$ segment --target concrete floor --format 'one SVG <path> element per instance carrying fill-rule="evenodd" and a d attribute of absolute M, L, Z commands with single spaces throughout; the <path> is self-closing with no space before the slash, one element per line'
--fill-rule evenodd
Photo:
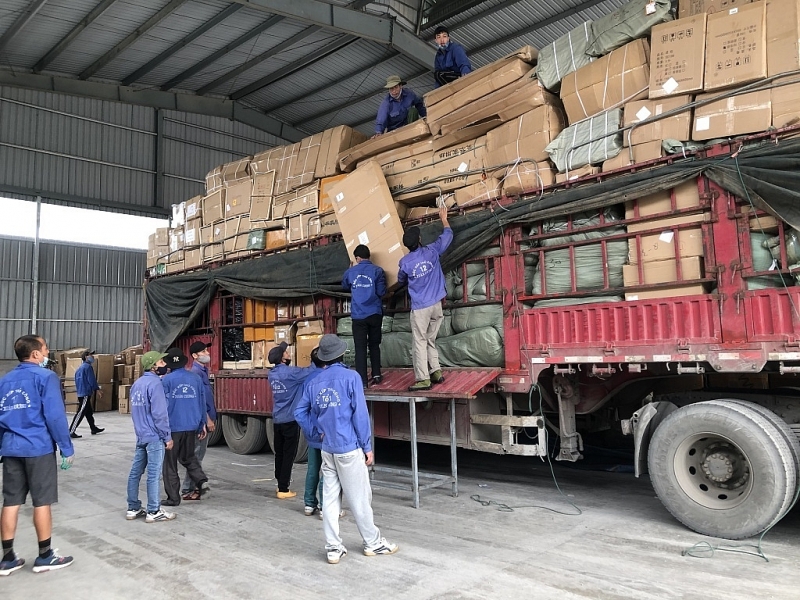
<path fill-rule="evenodd" d="M 795 510 L 765 538 L 764 549 L 771 562 L 750 556 L 722 553 L 709 560 L 682 557 L 680 551 L 704 538 L 682 527 L 662 508 L 647 480 L 620 473 L 587 471 L 556 466 L 560 488 L 585 512 L 580 516 L 564 516 L 531 507 L 503 513 L 469 499 L 474 494 L 514 506 L 539 504 L 566 511 L 572 510 L 555 488 L 546 463 L 536 460 L 461 452 L 460 497 L 452 498 L 445 487 L 424 492 L 421 509 L 412 509 L 408 492 L 376 488 L 373 501 L 377 523 L 386 537 L 401 546 L 398 555 L 367 558 L 360 553 L 360 538 L 351 517 L 343 518 L 342 533 L 350 552 L 338 566 L 326 564 L 321 520 L 303 516 L 301 500 L 275 500 L 271 453 L 239 457 L 223 446 L 210 448 L 204 463 L 214 490 L 207 500 L 178 507 L 176 521 L 154 524 L 124 520 L 126 483 L 134 439 L 129 416 L 103 412 L 96 417 L 107 432 L 77 440 L 75 467 L 60 476 L 60 503 L 54 506 L 54 545 L 77 560 L 66 570 L 34 575 L 28 566 L 0 582 L 3 597 L 135 599 L 224 598 L 313 599 L 317 598 L 470 599 L 523 598 L 550 599 L 683 599 L 800 598 L 800 518 Z M 23 510 L 15 547 L 31 563 L 37 548 L 29 508 Z M 446 449 L 422 445 L 421 456 L 431 469 L 447 465 Z M 306 465 L 296 465 L 293 488 L 301 490 Z M 383 455 L 406 453 L 407 445 L 384 444 Z"/>

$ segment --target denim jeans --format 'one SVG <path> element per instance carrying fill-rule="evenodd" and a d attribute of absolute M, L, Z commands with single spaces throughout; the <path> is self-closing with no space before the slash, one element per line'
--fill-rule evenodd
<path fill-rule="evenodd" d="M 304 505 L 321 509 L 322 505 L 323 483 L 320 476 L 320 471 L 322 463 L 321 450 L 313 448 L 309 446 L 308 450 L 307 473 L 305 482 Z M 319 502 L 317 499 L 317 489 L 318 490 Z"/>
<path fill-rule="evenodd" d="M 139 496 L 139 485 L 146 466 L 147 472 L 147 511 L 151 513 L 157 512 L 161 506 L 160 495 L 160 481 L 165 453 L 164 441 L 137 443 L 131 469 L 128 480 L 127 493 L 128 510 L 139 510 L 142 506 Z"/>

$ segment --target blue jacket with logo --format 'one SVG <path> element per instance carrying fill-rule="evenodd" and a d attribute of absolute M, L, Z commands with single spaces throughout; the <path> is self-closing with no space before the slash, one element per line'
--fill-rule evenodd
<path fill-rule="evenodd" d="M 452 228 L 446 227 L 436 241 L 429 245 L 423 246 L 401 258 L 399 265 L 398 280 L 400 284 L 408 284 L 412 311 L 427 308 L 441 301 L 446 295 L 444 275 L 440 265 L 439 257 L 449 246 L 453 239 Z"/>
<path fill-rule="evenodd" d="M 295 417 L 310 442 L 321 443 L 322 451 L 335 454 L 342 454 L 361 448 L 366 453 L 372 451 L 370 421 L 363 389 L 363 383 L 359 375 L 341 363 L 335 363 L 322 370 L 310 380 L 304 389 L 302 397 L 295 412 Z"/>
<path fill-rule="evenodd" d="M 209 418 L 213 421 L 215 421 L 217 417 L 214 401 L 213 389 L 210 383 L 207 367 L 199 362 L 194 361 L 191 367 L 191 371 L 199 376 L 203 384 L 203 395 L 205 402 L 206 412 Z"/>
<path fill-rule="evenodd" d="M 311 367 L 304 368 L 289 366 L 281 363 L 271 369 L 268 378 L 272 390 L 273 400 L 273 420 L 274 424 L 288 423 L 294 420 L 294 406 L 302 391 L 303 384 L 311 371 Z"/>
<path fill-rule="evenodd" d="M 54 372 L 29 362 L 23 362 L 0 380 L 0 456 L 31 458 L 54 453 L 56 443 L 64 456 L 72 456 L 74 451 L 69 432 L 59 378 Z"/>
<path fill-rule="evenodd" d="M 83 362 L 77 370 L 75 374 L 75 381 L 78 397 L 83 397 L 90 396 L 96 391 L 100 389 L 100 387 L 97 382 L 95 374 L 91 364 L 87 362 Z"/>
<path fill-rule="evenodd" d="M 368 260 L 363 260 L 350 268 L 343 274 L 342 287 L 351 292 L 351 315 L 353 319 L 363 319 L 375 314 L 382 315 L 382 297 L 387 291 L 385 273 L 383 269 Z"/>
<path fill-rule="evenodd" d="M 427 112 L 423 100 L 414 92 L 407 88 L 403 88 L 398 99 L 395 99 L 389 94 L 384 98 L 378 110 L 375 127 L 375 132 L 379 134 L 386 132 L 390 132 L 402 126 L 407 124 L 409 110 L 412 106 L 416 107 L 420 117 L 427 117 Z"/>
<path fill-rule="evenodd" d="M 172 432 L 202 431 L 203 427 L 206 423 L 206 407 L 202 380 L 197 374 L 184 368 L 180 368 L 164 376 L 162 382 L 167 402 L 169 425 Z"/>
<path fill-rule="evenodd" d="M 132 386 L 130 392 L 130 403 L 132 419 L 138 443 L 147 443 L 160 441 L 165 442 L 171 440 L 171 434 L 167 402 L 161 378 L 150 370 L 143 374 Z"/>
<path fill-rule="evenodd" d="M 434 71 L 454 71 L 463 76 L 472 72 L 471 64 L 467 56 L 466 51 L 462 45 L 452 41 L 451 40 L 444 49 L 440 48 L 436 51 L 434 66 Z M 435 83 L 436 88 L 441 87 L 437 80 Z"/>
<path fill-rule="evenodd" d="M 309 368 L 310 372 L 303 385 L 303 387 L 295 405 L 293 415 L 295 420 L 299 423 L 301 416 L 307 413 L 309 409 L 310 403 L 305 394 L 306 390 L 315 377 L 325 370 L 312 364 Z M 322 445 L 320 438 L 311 439 L 308 433 L 304 432 L 308 446 L 321 451 Z"/>

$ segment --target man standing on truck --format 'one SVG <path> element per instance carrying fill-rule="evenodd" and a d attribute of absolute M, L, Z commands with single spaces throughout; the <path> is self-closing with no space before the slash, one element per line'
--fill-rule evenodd
<path fill-rule="evenodd" d="M 398 551 L 398 546 L 385 540 L 375 525 L 371 506 L 372 496 L 368 468 L 374 461 L 371 443 L 370 421 L 360 377 L 341 362 L 348 345 L 335 334 L 326 334 L 321 338 L 318 349 L 318 358 L 325 366 L 305 387 L 296 415 L 308 440 L 322 445 L 323 500 L 323 516 L 327 558 L 329 564 L 336 564 L 348 553 L 339 534 L 339 516 L 341 508 L 341 491 L 346 495 L 364 545 L 363 552 L 366 556 L 393 554 Z"/>
<path fill-rule="evenodd" d="M 444 26 L 438 26 L 435 31 L 435 40 L 437 47 L 434 66 L 435 89 L 472 72 L 472 67 L 463 46 L 451 40 L 449 36 L 449 30 Z"/>
<path fill-rule="evenodd" d="M 73 563 L 73 557 L 57 555 L 51 547 L 52 518 L 51 505 L 58 501 L 57 463 L 55 449 L 57 444 L 62 457 L 61 469 L 69 469 L 74 460 L 74 450 L 66 423 L 66 416 L 58 375 L 45 368 L 49 352 L 45 340 L 39 336 L 27 335 L 15 340 L 14 350 L 20 364 L 0 381 L 0 452 L 3 464 L 3 506 L 0 518 L 0 537 L 2 541 L 2 558 L 0 562 L 0 576 L 7 576 L 24 566 L 25 560 L 17 556 L 13 547 L 20 507 L 30 493 L 33 506 L 33 520 L 38 540 L 39 554 L 34 563 L 33 571 L 37 573 L 63 568 Z"/>
<path fill-rule="evenodd" d="M 215 431 L 217 415 L 215 407 L 213 391 L 209 378 L 208 370 L 211 360 L 209 349 L 211 345 L 201 341 L 192 343 L 189 350 L 193 360 L 191 371 L 198 375 L 203 383 L 202 387 L 207 416 L 206 427 L 208 433 L 206 437 L 195 441 L 195 453 L 201 468 L 211 434 Z M 187 496 L 193 496 L 194 488 L 194 483 L 187 469 L 181 489 L 181 496 L 188 501 Z"/>
<path fill-rule="evenodd" d="M 134 457 L 127 485 L 127 506 L 126 519 L 131 521 L 144 516 L 147 524 L 172 520 L 178 515 L 162 510 L 160 498 L 160 481 L 165 451 L 173 448 L 168 417 L 167 402 L 161 377 L 167 374 L 168 368 L 164 360 L 167 354 L 154 351 L 149 351 L 141 356 L 143 375 L 135 381 L 130 391 L 131 415 L 136 435 L 136 444 Z M 146 467 L 147 471 L 147 510 L 143 508 L 139 496 L 139 483 Z"/>
<path fill-rule="evenodd" d="M 444 382 L 435 341 L 443 319 L 442 301 L 446 296 L 444 276 L 439 259 L 453 240 L 453 233 L 447 218 L 447 207 L 441 206 L 438 212 L 445 229 L 436 241 L 427 246 L 421 245 L 420 229 L 415 226 L 406 230 L 403 236 L 403 243 L 410 252 L 399 261 L 398 283 L 402 285 L 407 283 L 411 304 L 411 323 L 413 340 L 412 359 L 416 382 L 409 387 L 409 391 L 422 391 L 431 389 L 432 385 Z"/>
<path fill-rule="evenodd" d="M 82 363 L 75 373 L 75 382 L 77 393 L 79 400 L 79 407 L 74 417 L 70 427 L 70 434 L 71 438 L 81 438 L 82 436 L 77 434 L 77 430 L 84 416 L 89 424 L 92 436 L 98 434 L 105 430 L 96 426 L 93 416 L 94 412 L 91 402 L 92 395 L 95 391 L 102 398 L 103 392 L 97 382 L 93 367 L 95 351 L 84 351 L 81 355 Z"/>
<path fill-rule="evenodd" d="M 376 384 L 382 381 L 380 352 L 382 321 L 382 298 L 387 292 L 386 280 L 384 270 L 370 261 L 370 249 L 365 245 L 360 244 L 353 251 L 356 264 L 348 269 L 343 276 L 342 287 L 351 292 L 351 313 L 355 350 L 355 360 L 356 370 L 362 378 L 364 389 L 370 382 Z M 371 367 L 371 380 L 367 375 L 367 348 L 369 348 Z"/>
<path fill-rule="evenodd" d="M 302 390 L 303 384 L 314 367 L 303 368 L 291 366 L 291 357 L 287 351 L 288 345 L 285 341 L 271 349 L 268 355 L 269 362 L 274 365 L 269 374 L 268 379 L 272 390 L 273 404 L 274 446 L 275 477 L 278 485 L 277 499 L 289 499 L 296 496 L 296 492 L 289 490 L 292 469 L 299 441 L 300 428 L 294 418 L 294 405 Z"/>
<path fill-rule="evenodd" d="M 171 371 L 163 377 L 162 382 L 168 405 L 168 416 L 173 447 L 166 451 L 163 466 L 164 487 L 168 499 L 161 503 L 166 506 L 178 506 L 182 498 L 180 494 L 180 479 L 177 466 L 178 462 L 185 467 L 193 483 L 191 492 L 186 496 L 186 500 L 198 500 L 209 491 L 208 480 L 200 465 L 195 453 L 195 438 L 202 440 L 206 438 L 206 406 L 200 376 L 186 368 L 188 359 L 179 348 L 170 348 L 167 353 L 166 362 Z"/>
<path fill-rule="evenodd" d="M 412 107 L 416 109 L 419 116 L 425 118 L 427 114 L 422 98 L 410 89 L 404 88 L 405 82 L 397 75 L 388 76 L 385 88 L 389 91 L 379 107 L 375 125 L 375 135 L 379 136 L 384 133 L 393 131 L 409 123 L 409 114 Z"/>

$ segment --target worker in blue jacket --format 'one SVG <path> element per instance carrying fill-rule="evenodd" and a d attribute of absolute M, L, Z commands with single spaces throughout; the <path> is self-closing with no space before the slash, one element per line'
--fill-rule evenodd
<path fill-rule="evenodd" d="M 173 448 L 168 412 L 167 402 L 161 377 L 167 374 L 168 368 L 164 360 L 167 354 L 154 351 L 149 351 L 141 356 L 143 375 L 135 381 L 129 392 L 131 413 L 136 439 L 135 453 L 127 485 L 127 520 L 134 520 L 144 516 L 146 523 L 166 522 L 175 519 L 176 515 L 161 508 L 160 491 L 160 481 L 165 451 Z M 147 510 L 143 508 L 139 496 L 139 483 L 146 468 L 147 472 Z"/>
<path fill-rule="evenodd" d="M 97 382 L 93 367 L 93 364 L 95 360 L 94 351 L 84 351 L 81 355 L 82 363 L 75 373 L 75 383 L 79 402 L 79 406 L 70 426 L 70 434 L 72 438 L 81 438 L 82 436 L 77 434 L 77 430 L 84 416 L 89 424 L 92 436 L 104 432 L 104 428 L 100 428 L 96 426 L 93 414 L 94 410 L 91 403 L 92 394 L 96 392 L 100 398 L 103 396 L 103 391 Z"/>
<path fill-rule="evenodd" d="M 211 362 L 211 357 L 209 351 L 211 344 L 200 341 L 192 343 L 189 350 L 193 361 L 191 367 L 191 371 L 199 376 L 203 384 L 202 388 L 205 401 L 207 419 L 206 424 L 207 434 L 206 438 L 195 440 L 195 454 L 202 469 L 203 460 L 208 446 L 209 438 L 216 428 L 217 413 L 215 407 L 213 389 L 210 383 L 208 369 Z M 194 490 L 194 484 L 187 470 L 181 489 L 181 497 L 191 495 Z"/>
<path fill-rule="evenodd" d="M 0 454 L 3 464 L 3 506 L 0 518 L 0 537 L 2 541 L 2 557 L 0 561 L 0 576 L 6 576 L 23 567 L 26 561 L 17 556 L 13 548 L 20 506 L 25 503 L 29 492 L 33 506 L 33 520 L 38 539 L 39 554 L 34 563 L 33 572 L 41 572 L 64 568 L 73 563 L 73 557 L 57 555 L 51 547 L 52 515 L 50 506 L 58 501 L 57 463 L 55 452 L 57 445 L 62 457 L 61 468 L 67 470 L 73 463 L 74 451 L 67 426 L 66 415 L 58 376 L 46 368 L 49 352 L 45 340 L 39 336 L 27 335 L 15 340 L 14 350 L 20 364 L 0 380 Z"/>
<path fill-rule="evenodd" d="M 287 351 L 288 345 L 285 341 L 270 350 L 268 357 L 269 363 L 275 365 L 270 371 L 268 378 L 271 387 L 273 400 L 274 458 L 275 478 L 278 484 L 277 499 L 289 499 L 297 496 L 296 492 L 289 490 L 292 469 L 299 441 L 300 429 L 294 418 L 294 407 L 301 392 L 303 384 L 312 371 L 311 367 L 304 368 L 291 366 L 291 358 Z"/>
<path fill-rule="evenodd" d="M 343 276 L 342 287 L 351 293 L 351 313 L 355 350 L 355 362 L 356 370 L 362 378 L 363 386 L 367 387 L 369 383 L 378 384 L 382 381 L 380 347 L 382 336 L 382 298 L 387 292 L 386 279 L 384 270 L 370 261 L 370 250 L 366 245 L 360 244 L 353 251 L 356 264 L 348 269 Z M 368 380 L 367 369 L 367 348 L 369 348 L 372 378 Z"/>
<path fill-rule="evenodd" d="M 186 368 L 188 359 L 179 348 L 170 348 L 164 360 L 171 371 L 162 380 L 167 401 L 169 422 L 173 447 L 166 451 L 163 466 L 164 489 L 168 498 L 161 503 L 166 506 L 177 506 L 181 503 L 180 486 L 181 482 L 178 472 L 178 461 L 185 468 L 193 482 L 192 489 L 184 499 L 189 500 L 198 500 L 209 491 L 208 480 L 195 454 L 195 439 L 205 440 L 207 433 L 206 425 L 207 415 L 202 380 L 197 374 Z"/>
<path fill-rule="evenodd" d="M 375 525 L 371 505 L 372 493 L 367 466 L 373 464 L 370 421 L 360 377 L 342 363 L 348 345 L 335 334 L 326 334 L 320 340 L 317 357 L 325 366 L 305 387 L 295 415 L 309 441 L 321 444 L 323 482 L 323 518 L 328 563 L 335 564 L 348 553 L 339 534 L 339 515 L 341 508 L 341 491 L 346 495 L 358 529 L 363 539 L 363 553 L 368 556 L 396 553 L 398 546 L 387 541 Z"/>
<path fill-rule="evenodd" d="M 441 301 L 446 297 L 445 282 L 439 258 L 446 251 L 453 239 L 453 233 L 448 221 L 446 206 L 441 206 L 439 212 L 444 228 L 442 233 L 436 241 L 426 247 L 421 244 L 420 231 L 418 227 L 411 227 L 404 232 L 403 243 L 410 252 L 399 261 L 398 283 L 402 285 L 407 283 L 411 304 L 411 322 L 413 343 L 412 350 L 412 359 L 415 375 L 415 383 L 409 387 L 409 391 L 422 391 L 431 389 L 431 385 L 444 382 L 435 341 L 444 316 Z"/>
<path fill-rule="evenodd" d="M 464 47 L 450 39 L 449 30 L 444 26 L 438 26 L 435 31 L 435 40 L 437 47 L 435 58 L 434 71 L 435 87 L 437 88 L 472 72 L 472 68 Z"/>
<path fill-rule="evenodd" d="M 409 114 L 411 107 L 415 108 L 420 117 L 427 117 L 427 112 L 422 98 L 410 89 L 404 87 L 406 83 L 397 75 L 388 76 L 385 88 L 389 91 L 379 107 L 375 125 L 375 135 L 378 136 L 384 133 L 393 131 L 409 123 Z"/>
<path fill-rule="evenodd" d="M 321 463 L 321 441 L 306 439 L 308 447 L 307 472 L 305 481 L 304 502 L 304 516 L 311 516 L 318 510 L 321 518 L 322 492 L 322 487 L 320 479 Z M 306 379 L 294 409 L 295 421 L 300 421 L 297 417 L 298 413 L 302 415 L 308 410 L 308 403 L 304 396 L 305 389 L 317 374 L 318 375 L 325 366 L 318 358 L 318 347 L 311 351 L 311 366 L 309 374 Z"/>

